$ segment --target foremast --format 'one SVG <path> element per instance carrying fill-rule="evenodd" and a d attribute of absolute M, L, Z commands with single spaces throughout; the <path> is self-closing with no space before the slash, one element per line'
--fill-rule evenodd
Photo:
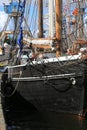
<path fill-rule="evenodd" d="M 62 13 L 61 15 L 62 11 L 62 4 L 61 0 L 53 0 L 49 1 L 49 12 L 50 10 L 48 17 L 50 22 L 49 25 L 50 30 L 49 28 L 50 32 L 51 31 L 49 35 L 49 37 L 44 37 L 43 32 L 44 32 L 43 29 L 43 23 L 44 25 L 43 20 L 43 2 L 45 1 L 41 0 L 38 0 L 38 38 L 34 39 L 36 38 L 30 38 L 28 39 L 24 38 L 24 42 L 30 43 L 30 42 L 35 45 L 36 44 L 38 46 L 49 46 L 48 48 L 52 49 L 52 45 L 53 45 L 56 51 L 57 57 L 60 56 L 61 52 L 60 53 L 61 39 L 61 28 L 62 24 L 61 21 Z M 53 12 L 51 10 L 52 8 Z M 53 5 L 52 3 L 53 1 Z"/>
<path fill-rule="evenodd" d="M 38 29 L 39 31 L 38 36 L 39 38 L 43 38 L 43 0 L 38 0 Z"/>
<path fill-rule="evenodd" d="M 49 37 L 53 38 L 55 35 L 55 0 L 49 0 L 48 6 L 49 8 L 48 12 L 49 12 L 48 16 L 49 14 Z"/>
<path fill-rule="evenodd" d="M 62 0 L 55 0 L 55 5 L 56 19 L 56 26 L 55 24 L 56 28 L 56 55 L 57 57 L 60 56 L 61 52 L 60 50 L 61 42 L 61 35 L 62 21 Z"/>
<path fill-rule="evenodd" d="M 50 37 L 53 38 L 55 37 L 56 41 L 56 55 L 59 56 L 60 56 L 61 52 L 60 53 L 61 39 L 61 31 L 62 21 L 61 23 L 62 15 L 62 6 L 61 8 L 62 4 L 62 1 L 60 0 L 51 0 L 49 3 L 49 9 L 50 7 L 49 11 L 50 21 L 51 19 L 50 23 L 49 28 L 52 28 L 48 30 L 52 31 L 50 33 Z M 38 22 L 39 28 L 38 26 L 39 32 L 39 36 L 38 34 L 39 38 L 42 38 L 43 36 L 43 0 L 38 0 L 38 19 L 39 17 Z M 55 24 L 54 23 L 54 13 L 53 15 L 54 5 L 55 7 L 56 20 Z M 55 31 L 56 36 L 54 36 L 54 29 L 53 24 L 54 26 L 55 25 L 55 29 L 56 33 Z M 53 2 L 53 6 L 52 4 Z"/>

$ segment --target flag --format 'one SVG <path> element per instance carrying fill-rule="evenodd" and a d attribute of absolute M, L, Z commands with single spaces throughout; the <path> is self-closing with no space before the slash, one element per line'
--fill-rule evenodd
<path fill-rule="evenodd" d="M 78 8 L 75 8 L 73 12 L 72 13 L 73 15 L 77 15 L 79 11 Z"/>
<path fill-rule="evenodd" d="M 20 55 L 22 53 L 23 43 L 22 44 L 23 37 L 22 26 L 20 29 L 20 33 L 19 33 L 17 42 L 20 48 Z"/>
<path fill-rule="evenodd" d="M 25 4 L 26 0 L 24 0 L 23 3 L 20 3 L 19 8 L 21 15 L 19 23 L 20 24 L 20 28 L 19 32 L 20 30 L 18 37 L 17 42 L 20 48 L 20 55 L 22 53 L 23 45 L 23 40 L 22 42 L 23 38 L 23 32 L 22 25 L 24 16 Z"/>

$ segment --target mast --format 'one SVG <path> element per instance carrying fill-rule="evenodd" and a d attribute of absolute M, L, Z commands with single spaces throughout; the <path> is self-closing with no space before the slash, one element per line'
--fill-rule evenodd
<path fill-rule="evenodd" d="M 49 35 L 50 37 L 54 37 L 55 33 L 55 13 L 54 12 L 55 0 L 49 0 Z"/>
<path fill-rule="evenodd" d="M 80 0 L 79 5 L 79 13 L 81 14 L 79 18 L 80 19 L 79 28 L 80 28 L 79 31 L 79 38 L 84 38 L 83 35 L 84 37 L 84 32 L 83 28 L 80 27 L 84 24 L 83 20 L 84 22 L 83 18 L 84 14 L 85 4 L 84 0 Z"/>
<path fill-rule="evenodd" d="M 41 38 L 43 37 L 43 0 L 38 0 L 38 31 L 39 29 L 38 37 Z"/>
<path fill-rule="evenodd" d="M 56 47 L 57 52 L 56 50 L 56 55 L 57 57 L 60 56 L 60 51 L 61 37 L 61 32 L 62 20 L 61 22 L 62 16 L 62 2 L 61 1 L 63 0 L 55 0 L 55 2 L 56 8 L 55 6 L 56 10 L 55 9 L 56 13 L 56 38 L 57 42 Z"/>

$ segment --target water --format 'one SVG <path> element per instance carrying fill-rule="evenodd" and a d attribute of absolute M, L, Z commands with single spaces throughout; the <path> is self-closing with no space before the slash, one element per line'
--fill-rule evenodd
<path fill-rule="evenodd" d="M 87 130 L 87 119 L 76 115 L 64 113 L 47 112 L 39 112 L 31 106 L 31 103 L 28 107 L 28 105 L 24 103 L 24 104 L 18 106 L 17 104 L 17 106 L 12 104 L 10 107 L 5 110 L 5 116 L 7 124 L 7 130 Z"/>
<path fill-rule="evenodd" d="M 6 124 L 6 130 L 87 130 L 87 119 L 76 115 L 64 113 L 48 112 L 39 112 L 33 105 L 26 102 L 21 98 L 18 95 L 14 94 L 14 95 L 10 100 L 8 99 L 3 100 L 3 97 L 2 100 L 3 104 L 5 105 L 3 111 L 4 113 Z M 5 100 L 5 104 L 4 103 Z"/>
<path fill-rule="evenodd" d="M 35 111 L 33 114 L 33 112 L 30 114 L 25 114 L 21 116 L 20 112 L 16 113 L 15 111 L 13 115 L 9 115 L 8 121 L 7 130 L 87 130 L 87 120 L 73 115 L 64 114 L 50 113 L 38 113 L 40 112 L 35 113 Z"/>
<path fill-rule="evenodd" d="M 87 121 L 82 119 L 80 119 L 75 116 L 65 115 L 64 113 L 64 115 L 49 113 L 51 114 L 45 113 L 44 114 L 40 113 L 36 114 L 38 113 L 30 115 L 28 114 L 29 115 L 24 115 L 24 116 L 20 118 L 16 116 L 16 119 L 13 115 L 11 118 L 10 117 L 8 122 L 7 130 L 74 130 L 72 129 L 77 130 L 87 130 Z"/>

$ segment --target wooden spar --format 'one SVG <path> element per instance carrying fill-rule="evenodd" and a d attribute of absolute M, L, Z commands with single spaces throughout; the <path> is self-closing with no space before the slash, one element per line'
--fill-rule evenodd
<path fill-rule="evenodd" d="M 61 8 L 62 8 L 61 5 L 61 0 L 56 0 L 56 37 L 58 41 L 61 41 L 61 16 L 62 18 L 61 11 L 62 13 Z"/>
<path fill-rule="evenodd" d="M 43 0 L 38 0 L 38 31 L 39 29 L 38 37 L 41 38 L 43 37 Z"/>
<path fill-rule="evenodd" d="M 61 20 L 62 16 L 62 6 L 61 8 L 62 3 L 60 2 L 63 0 L 55 0 L 56 4 L 55 3 L 56 7 L 55 6 L 56 10 L 55 8 L 56 14 L 56 37 L 57 43 L 56 48 L 57 52 L 56 50 L 56 55 L 57 57 L 60 56 L 60 51 L 61 37 L 61 28 L 62 24 Z"/>
<path fill-rule="evenodd" d="M 28 44 L 32 43 L 34 48 L 40 48 L 48 50 L 46 49 L 52 49 L 51 44 L 53 39 L 49 38 L 35 38 L 37 39 L 33 38 L 35 39 L 31 38 L 32 39 L 24 37 L 23 39 L 23 43 L 28 45 Z"/>

